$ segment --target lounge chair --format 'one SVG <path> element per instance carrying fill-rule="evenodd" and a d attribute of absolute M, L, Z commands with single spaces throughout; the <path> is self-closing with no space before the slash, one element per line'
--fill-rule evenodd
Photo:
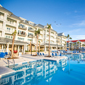
<path fill-rule="evenodd" d="M 76 52 L 79 53 L 79 51 Z"/>
<path fill-rule="evenodd" d="M 54 56 L 53 52 L 52 55 L 53 56 Z"/>
<path fill-rule="evenodd" d="M 38 55 L 39 55 L 38 51 L 37 54 Z"/>
<path fill-rule="evenodd" d="M 43 56 L 46 54 L 42 53 Z"/>
<path fill-rule="evenodd" d="M 41 52 L 40 55 L 42 55 Z"/>
<path fill-rule="evenodd" d="M 57 53 L 55 53 L 55 56 L 57 56 Z"/>
<path fill-rule="evenodd" d="M 5 53 L 1 52 L 0 54 L 0 58 L 5 58 L 4 55 L 5 57 Z"/>
<path fill-rule="evenodd" d="M 60 55 L 61 56 L 62 56 L 61 52 Z"/>
<path fill-rule="evenodd" d="M 73 53 L 76 53 L 76 51 L 73 51 Z"/>

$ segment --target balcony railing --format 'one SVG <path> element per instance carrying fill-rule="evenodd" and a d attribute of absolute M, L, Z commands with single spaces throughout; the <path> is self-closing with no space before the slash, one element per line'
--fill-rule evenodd
<path fill-rule="evenodd" d="M 33 34 L 28 34 L 28 37 L 32 38 L 33 36 Z"/>
<path fill-rule="evenodd" d="M 0 16 L 0 20 L 5 20 L 3 19 L 5 18 Z"/>
<path fill-rule="evenodd" d="M 7 24 L 12 26 L 16 27 L 16 23 L 11 23 L 8 21 L 7 20 Z"/>
<path fill-rule="evenodd" d="M 27 28 L 27 27 L 19 25 L 19 28 L 26 30 Z"/>
<path fill-rule="evenodd" d="M 11 34 L 15 31 L 9 30 L 5 30 L 5 33 L 10 34 Z"/>
<path fill-rule="evenodd" d="M 33 28 L 29 28 L 28 31 L 34 32 L 34 29 Z"/>
<path fill-rule="evenodd" d="M 19 37 L 20 36 L 24 36 L 25 38 L 26 34 L 26 33 L 22 31 L 23 32 L 18 32 Z"/>

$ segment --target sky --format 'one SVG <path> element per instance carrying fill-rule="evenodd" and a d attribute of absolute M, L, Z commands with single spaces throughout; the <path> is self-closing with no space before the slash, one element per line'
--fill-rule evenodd
<path fill-rule="evenodd" d="M 47 25 L 47 23 L 52 25 L 52 28 L 59 33 L 62 32 L 64 32 L 65 36 L 67 36 L 69 34 L 71 38 L 72 37 L 73 41 L 75 39 L 85 39 L 85 0 L 0 0 L 0 4 L 5 8 L 7 9 L 17 16 L 24 18 L 37 24 Z"/>

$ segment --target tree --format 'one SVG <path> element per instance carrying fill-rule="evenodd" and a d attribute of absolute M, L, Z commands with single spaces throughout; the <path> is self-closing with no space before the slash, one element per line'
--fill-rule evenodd
<path fill-rule="evenodd" d="M 69 39 L 72 39 L 69 34 L 67 35 L 68 41 L 68 46 L 70 50 L 70 46 L 69 41 L 70 43 Z"/>
<path fill-rule="evenodd" d="M 30 51 L 31 53 L 31 48 L 32 42 L 31 44 L 32 40 L 30 40 Z"/>
<path fill-rule="evenodd" d="M 47 29 L 49 29 L 49 49 L 48 56 L 50 56 L 50 34 L 51 24 L 47 24 Z"/>
<path fill-rule="evenodd" d="M 76 43 L 73 43 L 74 48 L 75 50 L 75 47 Z"/>
<path fill-rule="evenodd" d="M 12 41 L 12 51 L 11 49 L 12 53 L 12 56 L 11 56 L 13 59 L 13 55 L 14 43 L 15 37 L 17 33 L 16 30 L 12 33 L 13 38 Z"/>
<path fill-rule="evenodd" d="M 39 53 L 40 51 L 40 41 L 38 41 L 39 43 Z"/>
<path fill-rule="evenodd" d="M 64 46 L 66 50 L 66 41 L 64 45 Z"/>
<path fill-rule="evenodd" d="M 38 38 L 40 33 L 40 29 L 39 29 L 35 31 L 35 35 L 37 40 L 36 49 L 36 55 L 38 51 L 37 52 L 38 42 Z"/>
<path fill-rule="evenodd" d="M 79 50 L 79 41 L 77 41 L 78 48 Z"/>

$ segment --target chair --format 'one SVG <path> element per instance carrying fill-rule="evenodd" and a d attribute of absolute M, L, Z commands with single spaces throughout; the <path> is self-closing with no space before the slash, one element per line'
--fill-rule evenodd
<path fill-rule="evenodd" d="M 63 56 L 61 54 L 60 52 L 60 56 Z"/>
<path fill-rule="evenodd" d="M 76 51 L 73 51 L 73 53 L 76 53 Z"/>
<path fill-rule="evenodd" d="M 1 52 L 0 54 L 0 58 L 5 58 L 4 55 L 5 57 L 5 53 Z"/>
<path fill-rule="evenodd" d="M 41 54 L 44 56 L 44 53 Z"/>
<path fill-rule="evenodd" d="M 76 52 L 79 53 L 79 51 Z"/>
<path fill-rule="evenodd" d="M 42 55 L 41 52 L 40 55 Z"/>
<path fill-rule="evenodd" d="M 8 52 L 5 52 L 5 55 L 8 55 Z"/>
<path fill-rule="evenodd" d="M 57 53 L 55 53 L 55 56 L 57 56 Z"/>
<path fill-rule="evenodd" d="M 38 51 L 37 54 L 38 55 L 39 55 Z"/>
<path fill-rule="evenodd" d="M 53 56 L 54 56 L 53 52 L 52 55 Z"/>

